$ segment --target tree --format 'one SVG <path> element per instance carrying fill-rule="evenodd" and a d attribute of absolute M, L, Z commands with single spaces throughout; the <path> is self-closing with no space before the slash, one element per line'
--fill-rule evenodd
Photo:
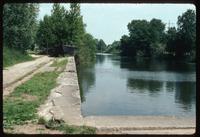
<path fill-rule="evenodd" d="M 56 48 L 62 49 L 62 46 L 69 43 L 69 28 L 70 30 L 69 21 L 69 15 L 68 11 L 65 10 L 64 7 L 57 3 L 53 5 L 53 8 L 50 16 L 44 16 L 43 21 L 40 21 L 39 28 L 37 34 L 37 42 L 40 48 L 40 49 L 48 51 L 49 48 L 54 47 L 58 47 Z M 64 53 L 62 52 L 63 53 L 58 53 L 60 54 Z"/>
<path fill-rule="evenodd" d="M 28 49 L 33 47 L 35 41 L 35 37 L 37 29 L 37 22 L 36 18 L 39 10 L 38 5 L 39 4 L 5 4 L 3 8 L 3 32 L 4 46 L 6 46 L 10 48 L 14 48 L 18 50 L 20 50 L 24 52 Z"/>
<path fill-rule="evenodd" d="M 165 25 L 166 24 L 162 23 L 162 21 L 158 19 L 152 19 L 149 24 L 149 27 L 150 31 L 149 29 L 151 36 L 150 34 L 151 38 L 151 43 L 161 43 L 163 39 L 162 40 L 164 33 Z"/>
<path fill-rule="evenodd" d="M 37 39 L 36 41 L 39 46 L 39 48 L 43 50 L 47 50 L 51 47 L 53 47 L 56 43 L 55 44 L 56 39 L 56 35 L 53 33 L 52 24 L 53 24 L 50 16 L 45 15 L 43 19 L 44 20 L 39 22 L 39 27 L 37 33 Z"/>
<path fill-rule="evenodd" d="M 187 53 L 192 53 L 190 52 L 195 51 L 196 35 L 196 15 L 194 10 L 188 9 L 187 11 L 180 16 L 178 16 L 177 26 L 178 24 L 177 33 L 177 45 L 175 50 L 176 54 L 177 57 L 181 57 L 183 56 Z"/>
<path fill-rule="evenodd" d="M 130 55 L 135 56 L 136 52 L 136 50 L 133 46 L 132 44 L 131 46 L 131 42 L 129 36 L 125 35 L 123 35 L 120 40 L 120 43 L 121 55 Z"/>
<path fill-rule="evenodd" d="M 63 6 L 59 6 L 61 5 L 57 3 L 52 5 L 54 6 L 53 7 L 51 16 L 52 24 L 51 23 L 52 27 L 52 33 L 56 36 L 55 43 L 57 45 L 61 46 L 65 44 L 69 38 L 68 39 L 69 28 L 69 24 L 67 19 L 69 18 L 68 12 L 66 11 L 65 10 Z"/>
<path fill-rule="evenodd" d="M 175 27 L 170 27 L 172 28 L 168 28 L 166 36 L 167 40 L 166 47 L 166 51 L 170 53 L 170 54 L 174 54 L 175 52 L 176 41 L 177 43 L 176 39 L 177 35 L 177 31 Z"/>
<path fill-rule="evenodd" d="M 97 44 L 97 51 L 100 52 L 104 52 L 106 48 L 106 46 L 105 42 L 101 39 L 100 39 Z"/>
<path fill-rule="evenodd" d="M 106 52 L 109 53 L 120 53 L 120 41 L 114 41 L 114 42 L 106 47 Z"/>
<path fill-rule="evenodd" d="M 53 8 L 50 16 L 45 16 L 43 20 L 41 21 L 40 22 L 38 31 L 37 35 L 38 41 L 38 45 L 44 50 L 48 49 L 48 47 L 50 47 L 57 46 L 55 47 L 57 48 L 62 49 L 62 45 L 66 44 L 71 45 L 77 47 L 78 51 L 76 53 L 76 57 L 83 62 L 90 62 L 94 57 L 96 41 L 91 35 L 85 32 L 85 25 L 82 18 L 80 8 L 80 4 L 75 3 L 71 4 L 70 5 L 70 10 L 65 10 L 65 8 L 59 4 L 57 4 L 57 3 L 53 5 Z M 54 47 L 54 50 L 58 50 L 57 49 Z M 58 53 L 61 54 L 63 53 Z"/>
<path fill-rule="evenodd" d="M 158 19 L 153 19 L 149 22 L 145 20 L 133 20 L 127 25 L 129 32 L 129 36 L 122 36 L 121 40 L 121 51 L 122 55 L 137 56 L 148 56 L 146 57 L 156 56 L 162 53 L 164 49 L 164 41 L 163 37 L 165 36 L 164 32 L 165 26 L 163 22 L 162 24 L 162 21 Z"/>
<path fill-rule="evenodd" d="M 151 50 L 149 44 L 150 46 L 151 40 L 151 35 L 149 29 L 149 22 L 145 20 L 133 20 L 132 22 L 128 24 L 129 33 L 130 37 L 130 41 L 131 41 L 132 48 L 135 48 L 135 50 L 140 51 L 146 56 L 150 56 L 150 54 Z"/>
<path fill-rule="evenodd" d="M 82 62 L 84 64 L 89 63 L 94 61 L 95 57 L 96 45 L 95 40 L 91 34 L 87 33 L 84 34 L 84 38 L 83 40 L 84 46 L 79 47 L 78 55 L 79 57 L 80 62 Z"/>
<path fill-rule="evenodd" d="M 80 8 L 80 4 L 76 3 L 72 3 L 71 5 L 70 3 L 69 21 L 70 29 L 69 31 L 70 35 L 70 44 L 76 45 L 77 46 L 81 46 L 83 37 L 84 37 L 85 31 L 85 23 L 84 25 L 83 20 L 81 14 Z"/>

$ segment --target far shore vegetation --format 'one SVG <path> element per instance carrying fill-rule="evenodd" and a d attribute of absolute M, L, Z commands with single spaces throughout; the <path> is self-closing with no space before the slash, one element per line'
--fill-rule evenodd
<path fill-rule="evenodd" d="M 175 59 L 184 61 L 195 62 L 196 58 L 196 11 L 189 9 L 177 17 L 177 27 L 168 27 L 159 19 L 154 18 L 149 21 L 145 20 L 131 20 L 127 23 L 128 35 L 123 35 L 120 39 L 113 42 L 112 44 L 106 45 L 102 39 L 97 39 L 87 32 L 85 28 L 86 25 L 83 21 L 83 17 L 81 14 L 80 4 L 76 3 L 70 4 L 70 9 L 66 11 L 65 7 L 57 3 L 53 4 L 53 8 L 50 15 L 45 15 L 42 20 L 38 21 L 37 18 L 39 11 L 39 4 L 29 3 L 31 4 L 26 3 L 22 4 L 5 4 L 3 8 L 3 45 L 4 49 L 3 60 L 3 67 L 12 65 L 20 62 L 32 60 L 27 54 L 27 50 L 32 51 L 32 53 L 43 54 L 49 54 L 48 51 L 55 47 L 60 47 L 63 45 L 73 46 L 77 48 L 75 55 L 79 63 L 87 64 L 95 60 L 95 53 L 109 53 L 120 54 L 121 56 L 140 57 L 171 59 Z"/>

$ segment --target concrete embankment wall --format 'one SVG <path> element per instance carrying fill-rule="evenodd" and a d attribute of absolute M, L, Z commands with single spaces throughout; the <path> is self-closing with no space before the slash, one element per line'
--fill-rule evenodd
<path fill-rule="evenodd" d="M 41 116 L 47 119 L 51 119 L 51 118 L 64 120 L 65 122 L 71 125 L 83 125 L 83 118 L 81 114 L 81 104 L 80 93 L 79 89 L 77 73 L 76 68 L 75 61 L 74 57 L 68 57 L 68 62 L 65 69 L 63 73 L 61 73 L 57 79 L 58 86 L 52 90 L 50 95 L 44 105 L 41 106 L 38 113 Z"/>

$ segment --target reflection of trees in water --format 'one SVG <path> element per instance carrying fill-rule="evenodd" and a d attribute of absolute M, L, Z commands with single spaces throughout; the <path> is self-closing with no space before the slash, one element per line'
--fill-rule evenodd
<path fill-rule="evenodd" d="M 196 71 L 195 68 L 196 68 L 194 63 L 192 64 L 187 63 L 183 62 L 171 61 L 172 60 L 168 61 L 165 61 L 166 66 L 166 70 L 170 71 L 183 72 L 195 72 Z"/>
<path fill-rule="evenodd" d="M 120 61 L 120 68 L 125 68 L 129 70 L 135 70 L 148 71 L 152 71 L 165 70 L 166 68 L 165 62 L 154 59 L 137 58 L 136 58 L 122 57 Z"/>
<path fill-rule="evenodd" d="M 184 109 L 187 110 L 191 109 L 192 104 L 196 102 L 196 83 L 194 82 L 167 82 L 166 84 L 166 88 L 168 92 L 175 92 L 175 101 L 183 106 Z"/>
<path fill-rule="evenodd" d="M 96 63 L 101 64 L 105 61 L 105 57 L 107 56 L 104 55 L 96 55 Z"/>
<path fill-rule="evenodd" d="M 80 90 L 81 100 L 83 102 L 85 101 L 85 97 L 84 93 L 85 95 L 87 91 L 88 92 L 90 87 L 94 85 L 95 81 L 95 74 L 94 70 L 95 72 L 94 65 L 96 63 L 90 63 L 90 64 L 86 66 L 84 65 L 80 65 L 77 67 L 78 73 L 78 77 Z"/>
<path fill-rule="evenodd" d="M 176 82 L 175 87 L 175 96 L 176 102 L 180 103 L 181 104 L 182 104 L 184 109 L 187 110 L 191 109 L 192 104 L 196 102 L 196 83 L 194 82 Z"/>
<path fill-rule="evenodd" d="M 150 71 L 160 71 L 165 70 L 169 71 L 182 72 L 195 72 L 195 64 L 191 64 L 183 62 L 179 62 L 175 61 L 152 59 L 139 58 L 121 57 L 120 62 L 120 68 L 125 68 L 129 70 L 133 70 Z"/>
<path fill-rule="evenodd" d="M 109 55 L 105 57 L 110 60 L 111 60 L 112 65 L 117 66 L 115 67 L 120 67 L 120 62 L 121 56 L 113 54 L 114 55 Z"/>
<path fill-rule="evenodd" d="M 159 94 L 157 93 L 160 92 L 163 85 L 163 82 L 151 80 L 136 79 L 132 79 L 130 78 L 129 77 L 127 85 L 130 89 L 141 93 L 148 92 L 149 92 L 150 97 L 151 96 L 155 96 Z"/>
<path fill-rule="evenodd" d="M 166 82 L 166 88 L 167 92 L 175 92 L 175 101 L 180 104 L 181 104 L 183 109 L 188 110 L 190 110 L 192 106 L 196 101 L 196 83 L 194 82 Z M 127 87 L 134 91 L 130 91 L 133 92 L 143 93 L 148 92 L 150 96 L 154 96 L 155 97 L 160 92 L 162 92 L 162 87 L 164 86 L 163 82 L 150 80 L 137 79 L 133 79 L 129 78 L 127 82 Z"/>

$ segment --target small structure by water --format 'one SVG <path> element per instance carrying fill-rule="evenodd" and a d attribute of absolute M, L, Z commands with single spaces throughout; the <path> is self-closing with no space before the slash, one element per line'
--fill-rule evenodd
<path fill-rule="evenodd" d="M 48 50 L 48 54 L 51 56 L 55 56 L 64 55 L 62 56 L 67 55 L 73 55 L 71 56 L 75 55 L 75 52 L 77 49 L 78 48 L 73 45 L 64 45 L 60 46 L 58 45 L 49 49 Z"/>

